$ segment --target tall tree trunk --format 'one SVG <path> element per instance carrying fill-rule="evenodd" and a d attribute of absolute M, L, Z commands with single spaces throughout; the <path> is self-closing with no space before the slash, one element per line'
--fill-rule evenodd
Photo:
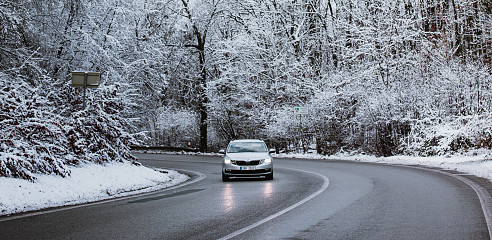
<path fill-rule="evenodd" d="M 451 4 L 453 8 L 454 22 L 455 37 L 454 42 L 454 46 L 452 46 L 457 48 L 455 54 L 455 56 L 460 56 L 462 52 L 461 40 L 459 31 L 459 27 L 457 11 L 455 0 L 451 0 Z"/>
<path fill-rule="evenodd" d="M 207 85 L 207 75 L 205 57 L 205 46 L 206 40 L 207 30 L 205 29 L 202 34 L 194 21 L 191 13 L 188 6 L 189 1 L 183 0 L 182 1 L 186 15 L 192 24 L 193 32 L 197 40 L 197 45 L 193 45 L 190 47 L 195 47 L 198 51 L 199 55 L 200 81 L 200 85 L 198 88 L 199 102 L 200 126 L 200 146 L 199 148 L 200 152 L 207 152 L 208 125 L 207 121 L 208 115 L 207 107 L 208 103 L 208 99 L 206 91 Z M 212 18 L 214 14 L 213 12 Z"/>
<path fill-rule="evenodd" d="M 200 96 L 200 105 L 199 109 L 200 117 L 200 152 L 207 152 L 207 143 L 208 133 L 207 131 L 208 125 L 207 121 L 208 115 L 207 107 L 208 103 L 208 97 L 206 92 L 207 84 L 207 75 L 205 63 L 205 38 L 200 38 L 200 35 L 197 35 L 198 42 L 199 58 L 199 62 L 201 71 L 200 75 L 202 76 L 200 80 L 201 84 L 199 92 Z"/>

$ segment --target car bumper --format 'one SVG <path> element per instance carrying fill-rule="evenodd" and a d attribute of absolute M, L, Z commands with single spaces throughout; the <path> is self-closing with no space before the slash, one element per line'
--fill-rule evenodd
<path fill-rule="evenodd" d="M 253 170 L 244 170 L 245 167 L 253 167 L 251 166 L 240 166 L 233 164 L 227 164 L 223 163 L 222 167 L 222 171 L 224 175 L 228 176 L 245 177 L 254 177 L 265 176 L 269 175 L 273 173 L 273 165 L 271 164 L 265 164 L 255 165 Z"/>

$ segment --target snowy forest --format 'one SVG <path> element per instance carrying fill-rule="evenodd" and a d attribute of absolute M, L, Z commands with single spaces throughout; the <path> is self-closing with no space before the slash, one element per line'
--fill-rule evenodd
<path fill-rule="evenodd" d="M 0 8 L 0 175 L 34 180 L 33 173 L 53 173 L 63 176 L 70 174 L 66 167 L 84 162 L 135 161 L 130 151 L 130 145 L 191 147 L 207 153 L 223 148 L 229 140 L 239 138 L 260 138 L 279 151 L 308 151 L 313 145 L 317 153 L 328 155 L 343 151 L 353 151 L 380 156 L 401 154 L 427 156 L 452 154 L 492 148 L 492 2 L 488 0 L 136 0 L 2 0 Z M 83 90 L 70 85 L 72 71 L 100 72 L 102 81 L 98 88 L 87 90 L 87 107 L 83 108 L 82 100 Z M 305 115 L 293 114 L 295 105 L 308 109 Z"/>

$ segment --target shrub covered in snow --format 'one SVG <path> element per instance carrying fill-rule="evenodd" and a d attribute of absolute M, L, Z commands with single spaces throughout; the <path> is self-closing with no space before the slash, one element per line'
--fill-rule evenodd
<path fill-rule="evenodd" d="M 130 153 L 128 145 L 132 139 L 125 131 L 125 122 L 119 113 L 123 108 L 122 104 L 116 96 L 116 90 L 112 87 L 104 87 L 98 91 L 100 95 L 100 100 L 88 105 L 86 110 L 82 110 L 76 90 L 70 88 L 67 84 L 58 87 L 50 86 L 56 89 L 49 91 L 41 87 L 34 87 L 28 84 L 23 78 L 11 76 L 0 72 L 0 124 L 0 176 L 13 177 L 34 180 L 34 173 L 54 173 L 65 177 L 71 173 L 65 166 L 70 165 L 75 165 L 81 162 L 96 162 L 123 161 L 135 159 Z"/>
<path fill-rule="evenodd" d="M 67 151 L 68 140 L 63 127 L 63 119 L 62 117 L 47 110 L 46 105 L 46 99 L 38 95 L 32 87 L 16 78 L 0 73 L 0 109 L 0 176 L 11 176 L 33 180 L 32 173 L 55 173 L 64 176 L 70 173 L 66 170 L 64 166 L 66 162 L 62 157 Z"/>
<path fill-rule="evenodd" d="M 402 147 L 407 154 L 414 154 L 427 156 L 432 155 L 441 155 L 465 152 L 474 149 L 492 149 L 492 115 L 488 114 L 483 115 L 465 116 L 449 119 L 425 119 L 417 121 L 413 125 L 413 129 L 407 138 L 403 139 Z"/>

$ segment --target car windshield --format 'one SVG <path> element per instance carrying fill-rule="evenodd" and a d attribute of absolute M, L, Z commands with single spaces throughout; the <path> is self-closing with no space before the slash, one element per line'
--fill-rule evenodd
<path fill-rule="evenodd" d="M 264 143 L 260 142 L 237 142 L 235 143 L 231 143 L 228 148 L 227 151 L 229 153 L 252 152 L 266 152 L 267 150 L 266 146 Z"/>

